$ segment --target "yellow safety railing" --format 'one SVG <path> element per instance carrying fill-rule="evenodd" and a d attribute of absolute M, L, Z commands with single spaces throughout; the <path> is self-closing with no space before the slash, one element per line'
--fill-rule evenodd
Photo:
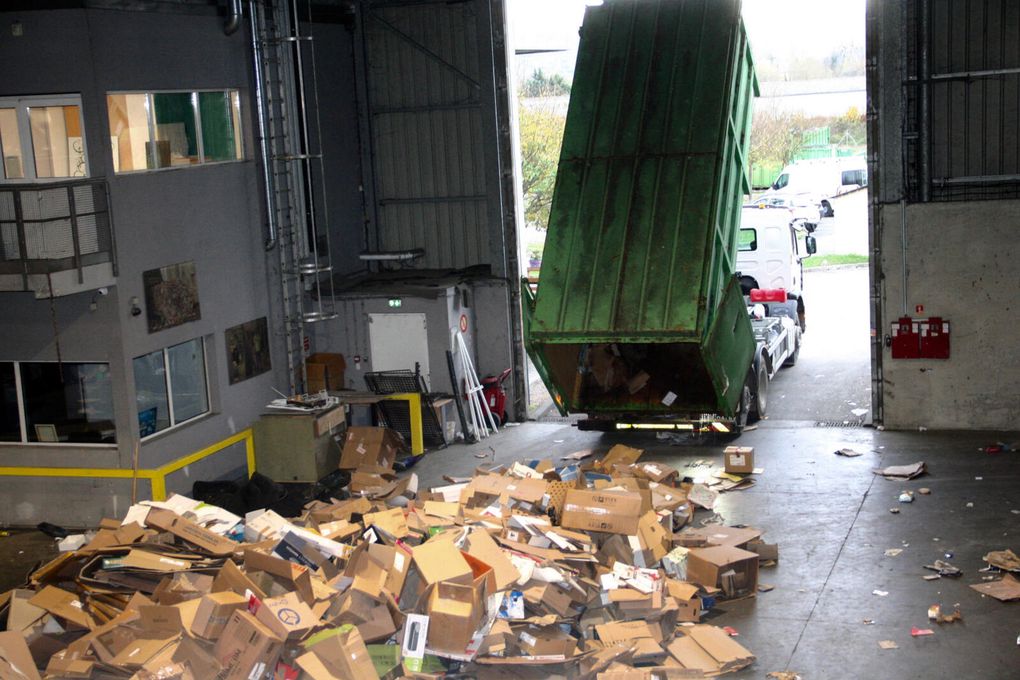
<path fill-rule="evenodd" d="M 167 476 L 185 467 L 215 454 L 242 441 L 245 442 L 247 468 L 249 477 L 255 472 L 255 461 L 253 431 L 249 428 L 234 435 L 191 454 L 175 460 L 157 468 L 136 470 L 113 468 L 20 467 L 0 467 L 0 476 L 89 478 L 149 479 L 153 500 L 161 501 L 166 499 L 166 480 Z"/>
<path fill-rule="evenodd" d="M 412 455 L 420 455 L 424 454 L 423 431 L 422 408 L 421 393 L 396 393 L 387 395 L 383 398 L 390 400 L 404 401 L 408 402 L 411 440 L 411 451 Z"/>

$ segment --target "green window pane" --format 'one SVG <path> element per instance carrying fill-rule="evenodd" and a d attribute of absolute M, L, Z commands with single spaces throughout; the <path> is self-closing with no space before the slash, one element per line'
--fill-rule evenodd
<path fill-rule="evenodd" d="M 199 92 L 198 97 L 202 131 L 202 138 L 204 153 L 206 161 L 221 161 L 234 160 L 238 158 L 236 148 L 236 134 L 232 102 L 232 98 L 228 92 Z"/>

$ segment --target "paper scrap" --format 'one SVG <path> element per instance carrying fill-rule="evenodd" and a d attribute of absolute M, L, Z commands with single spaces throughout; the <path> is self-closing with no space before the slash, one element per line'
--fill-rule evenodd
<path fill-rule="evenodd" d="M 900 555 L 904 550 L 900 548 L 891 548 L 884 551 L 885 556 L 894 557 Z"/>
<path fill-rule="evenodd" d="M 837 455 L 845 457 L 857 457 L 863 455 L 862 453 L 849 448 L 843 448 L 833 452 Z"/>
<path fill-rule="evenodd" d="M 877 596 L 884 597 L 888 595 L 888 591 L 885 591 L 876 589 L 872 591 L 872 594 Z"/>
<path fill-rule="evenodd" d="M 905 481 L 920 476 L 926 472 L 926 467 L 924 462 L 920 461 L 909 465 L 891 466 L 881 469 L 875 469 L 873 473 L 881 475 L 888 479 L 899 481 Z"/>
<path fill-rule="evenodd" d="M 883 640 L 878 643 L 881 649 L 889 650 L 890 649 L 898 649 L 899 645 L 895 641 L 889 640 Z"/>

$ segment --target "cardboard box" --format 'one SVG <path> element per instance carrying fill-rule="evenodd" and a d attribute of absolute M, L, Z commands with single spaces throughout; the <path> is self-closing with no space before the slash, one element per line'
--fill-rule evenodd
<path fill-rule="evenodd" d="M 624 491 L 591 491 L 572 489 L 567 492 L 560 521 L 561 526 L 571 529 L 631 535 L 636 534 L 642 507 L 642 499 L 639 493 Z"/>
<path fill-rule="evenodd" d="M 249 611 L 254 608 L 254 613 L 258 621 L 264 624 L 278 637 L 282 639 L 293 639 L 299 637 L 319 624 L 319 618 L 293 591 L 281 597 L 268 598 L 262 601 L 254 600 L 249 603 Z"/>
<path fill-rule="evenodd" d="M 724 466 L 725 472 L 733 474 L 751 474 L 754 469 L 754 451 L 752 447 L 746 447 L 730 446 L 725 448 L 724 453 Z"/>
<path fill-rule="evenodd" d="M 0 632 L 0 678 L 15 680 L 41 680 L 27 643 L 21 633 L 16 631 Z"/>
<path fill-rule="evenodd" d="M 327 676 L 318 675 L 310 669 L 315 664 L 310 664 L 307 658 L 299 656 L 298 663 L 315 680 L 328 680 L 334 677 L 344 680 L 379 680 L 374 666 L 362 637 L 355 626 L 349 624 L 321 632 L 306 641 L 304 647 L 324 665 L 331 675 Z"/>
<path fill-rule="evenodd" d="M 426 609 L 430 621 L 427 633 L 428 649 L 439 655 L 446 653 L 460 655 L 464 653 L 481 621 L 484 611 L 480 589 L 472 585 L 464 585 L 446 582 L 438 582 L 431 591 Z"/>
<path fill-rule="evenodd" d="M 267 669 L 273 669 L 282 651 L 283 640 L 247 611 L 238 610 L 233 613 L 214 649 L 214 655 L 218 663 L 226 671 L 219 677 L 223 680 L 246 680 L 263 677 Z"/>
<path fill-rule="evenodd" d="M 85 609 L 82 602 L 75 594 L 53 586 L 47 586 L 29 600 L 30 604 L 82 628 L 91 629 L 97 625 L 94 619 Z"/>
<path fill-rule="evenodd" d="M 727 599 L 752 595 L 756 593 L 758 578 L 758 554 L 730 546 L 713 546 L 705 548 L 695 548 L 690 550 L 687 557 L 687 580 L 709 588 L 720 588 Z"/>
<path fill-rule="evenodd" d="M 577 645 L 577 639 L 562 630 L 556 625 L 550 626 L 529 626 L 517 634 L 517 642 L 523 654 L 529 656 L 549 658 L 567 658 L 573 656 Z"/>
<path fill-rule="evenodd" d="M 198 608 L 195 612 L 195 618 L 192 622 L 191 630 L 194 634 L 207 639 L 216 639 L 222 633 L 226 623 L 237 610 L 242 610 L 248 608 L 248 598 L 231 590 L 224 590 L 203 595 L 198 604 Z"/>
<path fill-rule="evenodd" d="M 327 353 L 323 352 L 310 354 L 306 359 L 307 375 L 307 392 L 312 393 L 324 390 L 340 390 L 345 389 L 345 376 L 346 362 L 344 356 L 339 353 Z"/>
<path fill-rule="evenodd" d="M 354 469 L 370 466 L 377 466 L 389 469 L 393 466 L 399 452 L 406 448 L 400 434 L 391 429 L 379 427 L 366 427 L 359 426 L 348 428 L 339 464 L 339 469 Z"/>
<path fill-rule="evenodd" d="M 706 625 L 696 625 L 692 627 L 681 629 L 684 634 L 668 644 L 667 649 L 682 668 L 699 671 L 706 676 L 713 676 L 736 671 L 755 662 L 755 656 L 734 640 L 724 631 L 718 627 Z"/>

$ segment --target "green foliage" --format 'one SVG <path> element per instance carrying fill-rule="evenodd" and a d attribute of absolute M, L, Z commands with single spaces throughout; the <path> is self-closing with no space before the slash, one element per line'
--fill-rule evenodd
<path fill-rule="evenodd" d="M 521 96 L 530 98 L 569 95 L 571 87 L 570 83 L 560 74 L 545 75 L 541 69 L 537 69 L 532 74 L 521 86 Z"/>
<path fill-rule="evenodd" d="M 860 264 L 869 262 L 868 256 L 855 254 L 836 254 L 834 255 L 817 255 L 809 257 L 803 260 L 803 264 L 804 268 L 812 268 L 839 265 Z"/>
<path fill-rule="evenodd" d="M 800 113 L 792 113 L 775 109 L 755 110 L 752 126 L 751 145 L 749 160 L 752 165 L 771 164 L 782 166 L 791 162 L 803 146 L 804 132 L 818 128 L 829 126 L 831 143 L 846 146 L 864 145 L 866 141 L 866 123 L 864 115 L 852 106 L 844 115 L 837 117 L 808 117 Z"/>
<path fill-rule="evenodd" d="M 529 226 L 542 229 L 547 227 L 566 116 L 546 106 L 525 105 L 521 107 L 519 117 L 522 159 L 522 174 L 525 209 L 525 220 Z"/>

